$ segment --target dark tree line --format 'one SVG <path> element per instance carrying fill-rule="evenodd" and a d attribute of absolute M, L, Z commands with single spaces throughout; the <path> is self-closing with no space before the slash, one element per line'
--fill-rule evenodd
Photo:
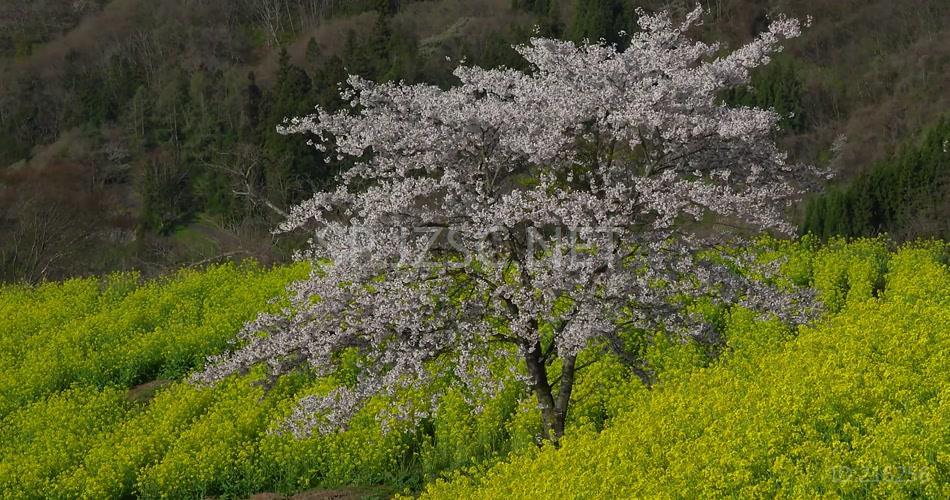
<path fill-rule="evenodd" d="M 950 238 L 950 119 L 944 118 L 923 133 L 921 139 L 906 144 L 890 157 L 878 163 L 868 171 L 858 176 L 849 185 L 831 189 L 809 202 L 801 230 L 825 238 L 836 236 L 858 237 L 887 233 L 898 239 L 909 239 L 919 237 L 933 237 Z"/>

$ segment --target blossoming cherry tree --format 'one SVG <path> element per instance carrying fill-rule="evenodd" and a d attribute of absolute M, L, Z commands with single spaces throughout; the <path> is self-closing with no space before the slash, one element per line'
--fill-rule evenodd
<path fill-rule="evenodd" d="M 721 243 L 728 233 L 709 230 L 716 222 L 786 232 L 793 228 L 782 218 L 787 204 L 799 194 L 798 180 L 812 169 L 791 165 L 772 139 L 780 117 L 771 110 L 727 106 L 718 98 L 725 89 L 749 83 L 750 70 L 769 62 L 782 40 L 800 35 L 799 21 L 780 18 L 750 43 L 724 54 L 718 45 L 690 40 L 686 34 L 703 14 L 699 7 L 678 24 L 668 14 L 642 15 L 628 48 L 536 38 L 516 49 L 532 66 L 531 72 L 461 66 L 454 72 L 460 83 L 446 91 L 433 85 L 377 84 L 352 76 L 344 93 L 352 108 L 335 114 L 323 111 L 287 122 L 285 132 L 310 134 L 316 148 L 333 150 L 354 162 L 333 191 L 318 193 L 292 210 L 281 231 L 307 227 L 319 231 L 302 257 L 322 261 L 307 279 L 291 285 L 291 305 L 279 314 L 264 314 L 246 327 L 233 351 L 212 358 L 197 380 L 209 383 L 264 362 L 274 377 L 305 365 L 321 376 L 339 370 L 343 351 L 356 353 L 358 377 L 328 394 L 303 398 L 288 425 L 299 435 L 340 428 L 369 397 L 448 378 L 475 400 L 498 388 L 500 378 L 489 367 L 506 361 L 529 385 L 540 408 L 544 437 L 556 442 L 563 433 L 580 351 L 601 348 L 622 357 L 646 383 L 651 377 L 649 366 L 625 349 L 625 335 L 632 331 L 660 332 L 707 341 L 715 334 L 686 309 L 684 298 L 705 295 L 722 302 L 739 302 L 787 313 L 788 297 L 770 293 L 733 273 L 720 261 L 698 258 L 697 250 Z M 429 405 L 392 407 L 384 417 L 421 417 L 437 408 L 437 396 Z"/>

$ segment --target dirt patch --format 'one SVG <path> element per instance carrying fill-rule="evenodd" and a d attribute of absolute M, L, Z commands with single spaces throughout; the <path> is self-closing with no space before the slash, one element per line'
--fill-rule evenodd
<path fill-rule="evenodd" d="M 154 380 L 149 382 L 135 386 L 128 391 L 127 398 L 131 401 L 141 403 L 146 403 L 153 399 L 158 390 L 171 384 L 171 380 Z"/>
<path fill-rule="evenodd" d="M 312 489 L 289 496 L 267 492 L 254 495 L 248 500 L 346 500 L 379 499 L 388 498 L 392 496 L 393 491 L 383 487 L 351 487 L 328 490 Z"/>

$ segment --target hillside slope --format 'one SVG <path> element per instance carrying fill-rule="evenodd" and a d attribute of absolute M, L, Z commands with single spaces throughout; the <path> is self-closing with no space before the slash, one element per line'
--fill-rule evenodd
<path fill-rule="evenodd" d="M 460 60 L 487 66 L 523 64 L 509 45 L 527 40 L 536 24 L 544 35 L 622 41 L 615 30 L 635 25 L 636 7 L 684 12 L 694 4 L 688 0 L 404 0 L 400 2 L 369 0 L 188 1 L 148 2 L 129 0 L 69 2 L 12 1 L 0 8 L 0 237 L 0 281 L 35 281 L 121 269 L 160 273 L 184 264 L 231 256 L 281 259 L 293 242 L 276 247 L 269 232 L 287 206 L 333 183 L 333 174 L 346 166 L 324 161 L 300 139 L 279 137 L 274 128 L 283 118 L 308 112 L 315 105 L 338 108 L 337 84 L 352 72 L 372 79 L 453 84 L 452 67 Z M 831 163 L 840 174 L 833 184 L 844 186 L 940 119 L 950 106 L 950 11 L 943 0 L 720 0 L 709 3 L 701 37 L 734 46 L 748 40 L 778 13 L 815 19 L 811 27 L 770 67 L 756 75 L 753 86 L 731 95 L 732 103 L 769 107 L 796 114 L 784 122 L 783 141 L 795 161 Z M 82 235 L 51 236 L 40 229 L 51 216 L 23 201 L 25 197 L 58 213 L 81 214 Z M 76 199 L 96 199 L 99 203 L 83 204 L 61 196 L 60 186 L 71 185 Z M 911 219 L 922 231 L 890 231 L 898 237 L 935 234 Z M 27 196 L 3 196 L 17 185 L 31 185 Z M 26 257 L 31 248 L 44 250 Z"/>

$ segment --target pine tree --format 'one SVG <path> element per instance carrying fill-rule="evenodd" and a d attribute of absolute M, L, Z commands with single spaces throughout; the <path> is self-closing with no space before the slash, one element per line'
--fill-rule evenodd
<path fill-rule="evenodd" d="M 322 161 L 314 149 L 277 133 L 274 127 L 284 122 L 287 118 L 306 112 L 310 107 L 308 100 L 312 90 L 312 81 L 303 69 L 291 63 L 286 50 L 282 50 L 278 62 L 277 78 L 273 88 L 267 95 L 263 108 L 262 119 L 262 151 L 266 160 L 264 174 L 267 196 L 270 201 L 279 206 L 286 206 L 301 199 L 313 185 L 312 178 L 320 173 L 311 166 Z"/>
<path fill-rule="evenodd" d="M 260 121 L 261 105 L 263 96 L 262 91 L 256 82 L 256 78 L 255 74 L 252 70 L 247 76 L 248 83 L 244 95 L 244 102 L 243 111 L 245 118 L 244 136 L 257 136 L 259 131 Z"/>
<path fill-rule="evenodd" d="M 615 43 L 623 47 L 626 39 L 620 36 L 621 31 L 632 31 L 635 27 L 629 7 L 623 0 L 575 0 L 575 14 L 571 30 L 571 38 L 576 41 L 581 41 L 585 39 L 595 42 L 604 39 L 608 43 Z"/>
<path fill-rule="evenodd" d="M 375 4 L 375 10 L 379 15 L 388 17 L 393 15 L 399 11 L 400 5 L 399 0 L 374 0 Z"/>
<path fill-rule="evenodd" d="M 316 69 L 319 65 L 321 55 L 321 50 L 315 38 L 311 37 L 308 42 L 305 56 L 307 65 L 309 69 Z"/>
<path fill-rule="evenodd" d="M 368 47 L 374 71 L 373 77 L 378 78 L 388 71 L 391 60 L 393 35 L 388 16 L 380 14 L 377 18 L 372 34 L 368 42 Z"/>
<path fill-rule="evenodd" d="M 803 132 L 806 128 L 803 101 L 804 85 L 795 66 L 790 60 L 783 58 L 778 58 L 767 66 L 759 68 L 753 73 L 752 80 L 748 86 L 732 88 L 725 93 L 724 100 L 731 105 L 755 107 L 774 110 L 782 116 L 781 125 L 783 130 L 787 132 Z"/>

